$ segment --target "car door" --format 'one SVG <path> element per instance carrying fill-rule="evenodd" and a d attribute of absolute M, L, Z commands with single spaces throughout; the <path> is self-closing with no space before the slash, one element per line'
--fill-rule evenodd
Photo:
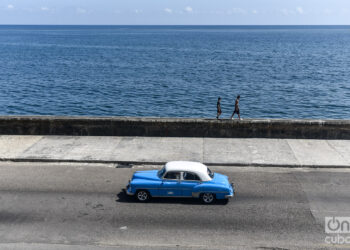
<path fill-rule="evenodd" d="M 181 196 L 180 182 L 181 178 L 181 173 L 178 171 L 170 171 L 165 174 L 162 181 L 160 190 L 161 196 L 163 196 L 176 197 Z"/>
<path fill-rule="evenodd" d="M 181 187 L 182 192 L 181 196 L 187 197 L 191 197 L 192 196 L 193 188 L 201 183 L 200 179 L 195 173 L 189 172 L 183 172 L 183 178 L 180 185 Z"/>

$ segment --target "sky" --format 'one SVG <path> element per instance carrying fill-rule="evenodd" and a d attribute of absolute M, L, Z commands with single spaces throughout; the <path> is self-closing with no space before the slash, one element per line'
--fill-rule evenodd
<path fill-rule="evenodd" d="M 58 24 L 113 25 L 350 25 L 350 0 L 0 0 L 0 24 Z"/>

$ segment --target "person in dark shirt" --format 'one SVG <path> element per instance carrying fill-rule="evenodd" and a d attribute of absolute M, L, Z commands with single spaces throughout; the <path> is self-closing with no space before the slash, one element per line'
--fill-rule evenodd
<path fill-rule="evenodd" d="M 221 103 L 221 99 L 219 96 L 217 103 L 217 117 L 215 118 L 219 119 L 219 117 L 222 113 L 221 106 L 220 101 Z"/>
<path fill-rule="evenodd" d="M 235 108 L 233 113 L 231 117 L 232 120 L 235 113 L 236 115 L 237 113 L 239 120 L 241 120 L 240 116 L 240 112 L 239 105 L 240 95 L 238 95 L 235 101 Z"/>

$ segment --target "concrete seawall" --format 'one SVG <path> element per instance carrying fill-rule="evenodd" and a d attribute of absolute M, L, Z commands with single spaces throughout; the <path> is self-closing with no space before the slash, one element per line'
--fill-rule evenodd
<path fill-rule="evenodd" d="M 241 121 L 235 120 L 231 120 L 168 118 L 141 118 L 119 117 L 87 117 L 31 116 L 0 116 L 0 135 L 60 135 L 83 136 L 141 136 L 164 137 L 201 137 L 224 138 L 269 138 L 292 139 L 350 139 L 350 120 L 298 120 L 276 119 L 246 119 Z"/>

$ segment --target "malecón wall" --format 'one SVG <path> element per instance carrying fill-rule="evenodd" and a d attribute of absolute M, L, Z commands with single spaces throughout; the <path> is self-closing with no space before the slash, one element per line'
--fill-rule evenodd
<path fill-rule="evenodd" d="M 168 118 L 142 118 L 120 117 L 83 117 L 49 116 L 0 116 L 0 134 L 5 135 L 68 135 L 91 136 L 143 136 L 166 137 L 206 137 L 229 138 L 284 138 L 307 139 L 350 139 L 350 120 L 304 120 L 282 119 L 246 119 L 241 121 L 233 120 L 196 119 Z"/>

